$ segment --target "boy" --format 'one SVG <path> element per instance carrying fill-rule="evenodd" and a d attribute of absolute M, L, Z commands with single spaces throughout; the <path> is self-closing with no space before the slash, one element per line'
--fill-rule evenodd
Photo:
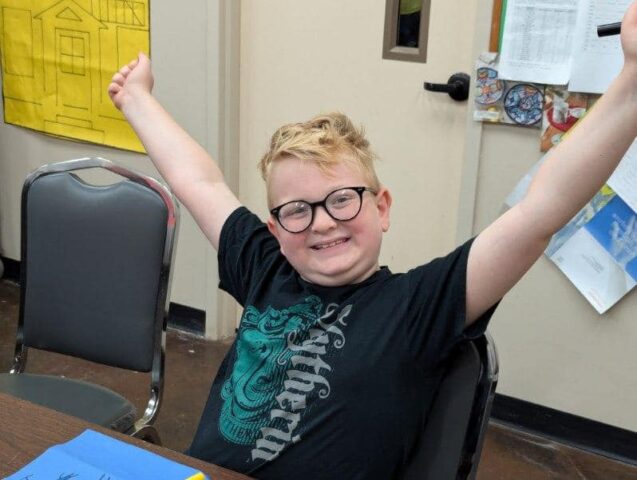
<path fill-rule="evenodd" d="M 156 166 L 219 253 L 220 285 L 245 306 L 238 337 L 220 368 L 189 454 L 259 478 L 331 479 L 336 478 L 379 479 L 398 478 L 408 462 L 438 381 L 440 365 L 450 350 L 462 339 L 482 333 L 498 301 L 539 258 L 551 237 L 601 188 L 637 134 L 637 5 L 631 5 L 621 26 L 625 68 L 596 106 L 542 166 L 525 198 L 473 239 L 446 256 L 398 275 L 377 264 L 383 234 L 389 227 L 391 195 L 375 176 L 368 142 L 343 114 L 330 114 L 278 129 L 260 165 L 267 187 L 270 216 L 265 224 L 243 207 L 224 182 L 220 170 L 201 147 L 182 130 L 150 94 L 153 80 L 148 59 L 143 55 L 119 71 L 109 87 L 109 95 L 135 129 Z"/>

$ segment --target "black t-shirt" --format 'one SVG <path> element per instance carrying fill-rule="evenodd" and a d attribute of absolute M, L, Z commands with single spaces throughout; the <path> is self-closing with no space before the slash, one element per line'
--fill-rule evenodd
<path fill-rule="evenodd" d="M 361 283 L 340 287 L 322 287 L 304 281 L 281 254 L 278 243 L 258 218 L 242 206 L 231 215 L 222 229 L 219 250 L 220 287 L 230 293 L 244 308 L 239 332 L 214 381 L 190 454 L 196 457 L 262 479 L 394 479 L 407 460 L 422 429 L 428 409 L 439 382 L 441 361 L 460 340 L 483 333 L 492 310 L 471 327 L 470 332 L 465 331 L 466 264 L 471 240 L 448 255 L 402 274 L 392 274 L 385 266 Z"/>

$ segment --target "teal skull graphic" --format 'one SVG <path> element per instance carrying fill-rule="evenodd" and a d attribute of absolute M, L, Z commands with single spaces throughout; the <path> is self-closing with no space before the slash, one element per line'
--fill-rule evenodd
<path fill-rule="evenodd" d="M 287 347 L 287 339 L 290 334 L 298 338 L 308 337 L 308 332 L 320 317 L 322 305 L 317 297 L 312 296 L 305 299 L 302 303 L 286 309 L 278 310 L 269 307 L 262 313 L 250 305 L 244 312 L 236 348 L 237 359 L 231 377 L 224 383 L 221 393 L 223 401 L 219 426 L 221 433 L 227 440 L 236 444 L 247 445 L 253 443 L 258 436 L 261 429 L 269 423 L 269 412 L 276 401 L 275 397 L 280 390 L 285 378 L 285 374 L 293 354 Z"/>

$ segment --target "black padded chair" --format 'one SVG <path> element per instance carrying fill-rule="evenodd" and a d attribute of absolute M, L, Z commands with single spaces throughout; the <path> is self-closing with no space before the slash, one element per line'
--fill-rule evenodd
<path fill-rule="evenodd" d="M 497 355 L 492 337 L 486 334 L 474 340 L 463 342 L 449 359 L 437 393 L 427 417 L 427 421 L 418 444 L 403 476 L 404 480 L 471 480 L 475 478 L 487 427 L 498 378 L 498 364 Z"/>
<path fill-rule="evenodd" d="M 169 282 L 178 212 L 171 193 L 156 180 L 130 171 L 102 158 L 86 158 L 45 165 L 28 176 L 22 190 L 21 287 L 20 310 L 14 361 L 9 373 L 0 374 L 0 391 L 83 419 L 96 424 L 158 443 L 159 437 L 153 425 L 161 403 L 164 375 L 164 353 Z M 51 351 L 115 367 L 150 373 L 150 398 L 143 414 L 139 419 L 135 406 L 116 392 L 99 385 L 78 379 L 24 372 L 29 348 Z M 106 186 L 90 185 L 71 172 L 91 168 L 104 169 L 123 177 L 122 181 Z"/>

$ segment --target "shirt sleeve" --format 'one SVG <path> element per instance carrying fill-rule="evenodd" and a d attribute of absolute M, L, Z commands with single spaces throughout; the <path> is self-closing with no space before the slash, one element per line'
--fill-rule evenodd
<path fill-rule="evenodd" d="M 492 307 L 469 327 L 465 329 L 466 317 L 466 275 L 468 256 L 473 240 L 471 239 L 446 256 L 438 258 L 425 265 L 415 268 L 407 273 L 409 293 L 409 302 L 406 326 L 408 347 L 424 366 L 433 368 L 446 359 L 448 355 L 458 343 L 464 340 L 478 337 L 484 333 L 497 304 Z"/>
<path fill-rule="evenodd" d="M 275 264 L 282 261 L 283 257 L 280 253 L 278 241 L 271 235 L 266 226 L 259 218 L 244 207 L 240 207 L 228 217 L 221 230 L 218 254 L 219 275 L 220 279 L 219 287 L 230 294 L 243 306 L 250 290 L 256 287 L 260 282 L 267 281 L 268 273 Z"/>

